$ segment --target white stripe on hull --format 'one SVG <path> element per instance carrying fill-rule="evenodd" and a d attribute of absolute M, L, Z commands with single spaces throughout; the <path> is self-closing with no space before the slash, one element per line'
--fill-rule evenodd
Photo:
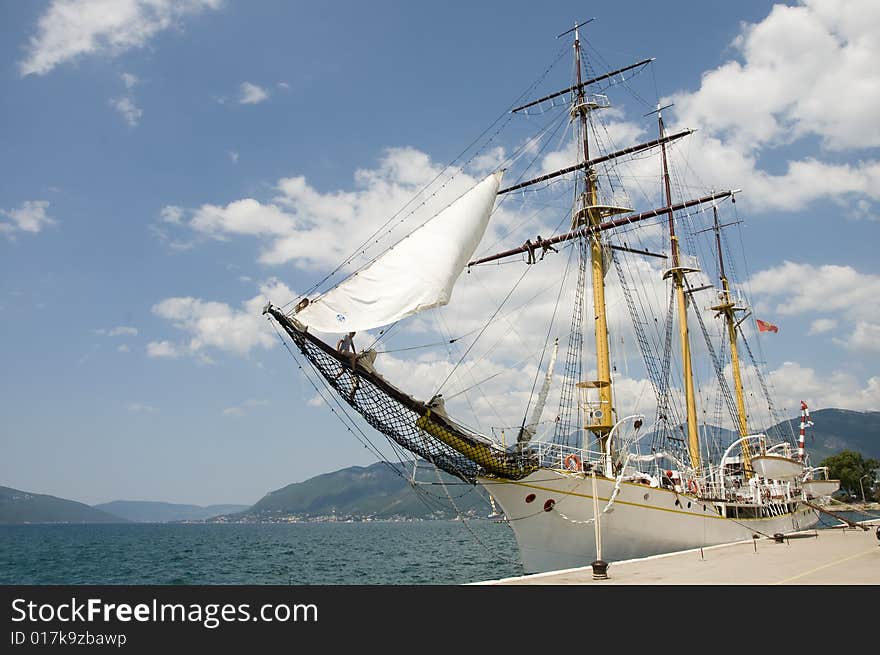
<path fill-rule="evenodd" d="M 613 492 L 615 481 L 598 477 L 597 482 L 603 561 L 616 561 L 746 539 L 757 533 L 768 535 L 806 529 L 819 522 L 816 512 L 800 504 L 794 513 L 784 513 L 784 506 L 775 506 L 780 515 L 757 519 L 721 518 L 713 504 L 703 504 L 689 494 L 624 482 L 610 512 L 603 513 Z M 522 480 L 514 481 L 481 478 L 477 481 L 491 494 L 507 516 L 516 537 L 525 574 L 585 566 L 596 559 L 593 514 L 592 479 L 586 475 L 547 469 L 540 469 Z"/>

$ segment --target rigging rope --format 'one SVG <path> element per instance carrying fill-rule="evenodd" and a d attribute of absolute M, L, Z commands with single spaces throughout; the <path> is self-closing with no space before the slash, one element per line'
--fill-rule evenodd
<path fill-rule="evenodd" d="M 702 317 L 702 312 L 695 310 L 694 313 L 698 320 L 718 381 L 721 393 L 727 406 L 729 412 L 734 425 L 738 425 L 738 413 L 733 396 L 728 385 L 721 365 Z M 692 290 L 690 284 L 685 277 L 685 284 L 690 292 Z"/>
<path fill-rule="evenodd" d="M 444 380 L 436 390 L 433 395 L 436 397 L 454 373 L 462 363 L 464 359 L 497 315 L 506 302 L 511 296 L 529 271 L 531 267 L 527 267 L 511 289 L 505 297 L 501 304 L 492 315 L 480 331 L 478 335 L 464 353 Z"/>
<path fill-rule="evenodd" d="M 554 431 L 553 442 L 572 446 L 572 441 L 577 439 L 577 434 L 580 429 L 580 404 L 575 396 L 576 384 L 581 380 L 583 343 L 582 322 L 584 310 L 586 269 L 589 253 L 586 239 L 582 236 L 577 239 L 578 251 L 578 272 L 575 290 L 575 297 L 570 326 L 568 348 L 566 354 L 556 427 Z M 572 423 L 572 413 L 577 424 Z"/>
<path fill-rule="evenodd" d="M 369 450 L 381 461 L 401 477 L 406 477 L 385 459 L 381 452 L 358 426 L 338 399 L 336 395 L 331 392 L 329 394 L 339 408 L 341 413 L 337 412 L 305 370 L 300 362 L 278 330 L 274 322 L 270 321 L 281 343 L 290 355 L 318 395 L 346 428 L 363 446 Z M 317 379 L 321 380 L 326 389 L 326 383 L 319 374 Z M 354 430 L 364 438 L 362 440 Z"/>

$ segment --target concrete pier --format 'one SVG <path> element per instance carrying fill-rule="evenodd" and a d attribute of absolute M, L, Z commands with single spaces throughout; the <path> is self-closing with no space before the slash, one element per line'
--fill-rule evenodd
<path fill-rule="evenodd" d="M 875 585 L 880 584 L 880 540 L 877 535 L 878 521 L 865 522 L 868 531 L 852 527 L 805 531 L 786 535 L 781 543 L 773 539 L 763 538 L 637 559 L 610 563 L 606 580 L 594 580 L 591 566 L 477 583 L 485 585 L 734 585 Z"/>

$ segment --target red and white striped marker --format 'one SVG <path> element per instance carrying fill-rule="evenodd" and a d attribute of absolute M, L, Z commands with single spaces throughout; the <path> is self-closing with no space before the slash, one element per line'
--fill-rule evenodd
<path fill-rule="evenodd" d="M 813 427 L 813 423 L 810 419 L 809 412 L 807 405 L 804 401 L 801 401 L 801 406 L 802 414 L 800 426 L 799 444 L 798 453 L 801 462 L 805 461 L 805 429 L 808 425 Z"/>

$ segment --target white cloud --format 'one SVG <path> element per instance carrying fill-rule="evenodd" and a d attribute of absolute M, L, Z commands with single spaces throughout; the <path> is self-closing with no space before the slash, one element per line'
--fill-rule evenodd
<path fill-rule="evenodd" d="M 173 205 L 167 205 L 161 209 L 159 216 L 160 224 L 158 225 L 154 224 L 149 226 L 150 231 L 154 233 L 160 240 L 168 245 L 173 251 L 180 252 L 189 250 L 196 244 L 192 241 L 188 241 L 172 238 L 168 230 L 165 225 L 175 226 L 181 225 L 184 217 L 184 212 L 183 208 Z"/>
<path fill-rule="evenodd" d="M 189 225 L 195 230 L 216 238 L 221 239 L 229 235 L 276 236 L 287 234 L 294 229 L 294 219 L 275 205 L 264 205 L 252 197 L 232 202 L 225 206 L 203 205 L 195 212 Z"/>
<path fill-rule="evenodd" d="M 143 112 L 134 102 L 133 98 L 126 96 L 115 98 L 109 100 L 109 104 L 120 113 L 126 122 L 130 127 L 134 127 L 138 125 L 139 121 L 143 114 Z"/>
<path fill-rule="evenodd" d="M 880 45 L 880 6 L 872 0 L 805 0 L 798 7 L 776 4 L 765 19 L 755 25 L 746 25 L 734 44 L 742 56 L 742 61 L 732 61 L 704 74 L 700 92 L 676 96 L 676 107 L 680 116 L 697 126 L 707 126 L 716 133 L 729 133 L 733 141 L 761 145 L 782 142 L 812 134 L 821 137 L 827 149 L 863 148 L 880 146 L 880 130 L 874 108 L 880 105 L 880 71 L 875 64 Z"/>
<path fill-rule="evenodd" d="M 507 156 L 504 147 L 497 146 L 475 157 L 471 163 L 472 167 L 475 172 L 486 174 L 498 168 Z"/>
<path fill-rule="evenodd" d="M 181 356 L 181 353 L 176 346 L 172 342 L 166 340 L 164 341 L 147 343 L 147 352 L 149 357 L 156 358 L 175 358 Z"/>
<path fill-rule="evenodd" d="M 794 362 L 784 362 L 779 368 L 770 373 L 769 379 L 778 395 L 779 407 L 797 408 L 801 399 L 805 400 L 811 409 L 830 408 L 841 408 L 864 411 L 873 411 L 880 410 L 880 377 L 872 376 L 863 384 L 856 377 L 844 371 L 835 371 L 829 375 L 817 373 L 814 369 L 806 367 Z"/>
<path fill-rule="evenodd" d="M 138 124 L 143 114 L 142 109 L 136 105 L 132 90 L 140 81 L 138 77 L 130 73 L 124 72 L 120 76 L 128 92 L 126 95 L 111 99 L 108 101 L 111 107 L 117 110 L 130 127 L 136 127 Z"/>
<path fill-rule="evenodd" d="M 880 304 L 876 300 L 880 295 L 880 275 L 861 273 L 850 266 L 834 265 L 814 265 L 786 261 L 781 265 L 754 274 L 748 283 L 754 295 L 767 299 L 763 305 L 767 310 L 782 316 L 792 316 L 807 313 L 834 313 L 839 319 L 880 321 Z"/>
<path fill-rule="evenodd" d="M 228 155 L 230 159 L 233 163 L 237 163 L 239 159 L 239 153 L 236 151 L 228 151 Z"/>
<path fill-rule="evenodd" d="M 126 407 L 130 412 L 137 413 L 157 413 L 159 410 L 155 407 L 146 404 L 140 403 L 131 403 Z"/>
<path fill-rule="evenodd" d="M 239 94 L 239 104 L 257 104 L 266 100 L 269 96 L 268 92 L 260 86 L 248 82 L 244 82 L 240 85 Z"/>
<path fill-rule="evenodd" d="M 834 319 L 816 319 L 811 324 L 808 333 L 810 335 L 815 335 L 825 333 L 835 329 L 838 325 L 838 321 Z"/>
<path fill-rule="evenodd" d="M 123 72 L 120 76 L 124 84 L 127 89 L 131 89 L 139 83 L 139 78 L 133 74 L 125 72 Z"/>
<path fill-rule="evenodd" d="M 118 346 L 117 347 L 117 351 L 122 353 L 126 353 L 130 352 L 130 347 L 126 344 L 122 344 Z"/>
<path fill-rule="evenodd" d="M 110 329 L 101 328 L 93 330 L 94 333 L 99 335 L 112 337 L 121 336 L 138 336 L 138 329 L 130 326 L 118 326 Z"/>
<path fill-rule="evenodd" d="M 303 176 L 283 178 L 276 183 L 277 196 L 268 202 L 247 198 L 232 201 L 225 205 L 205 204 L 192 211 L 187 225 L 198 233 L 217 239 L 246 235 L 260 239 L 265 244 L 260 256 L 262 264 L 277 265 L 292 262 L 301 267 L 334 266 L 354 252 L 366 241 L 365 252 L 357 253 L 360 261 L 370 260 L 367 250 L 388 247 L 405 233 L 404 227 L 411 229 L 448 203 L 476 180 L 470 175 L 460 174 L 442 189 L 439 181 L 412 203 L 413 196 L 434 180 L 440 170 L 427 155 L 412 148 L 393 148 L 386 151 L 377 168 L 357 170 L 355 174 L 355 190 L 322 192 L 311 186 Z M 370 241 L 372 232 L 405 206 L 396 219 Z M 505 213 L 500 211 L 493 220 L 495 227 L 504 225 Z"/>
<path fill-rule="evenodd" d="M 265 400 L 249 399 L 242 404 L 242 405 L 225 408 L 221 413 L 225 416 L 230 416 L 241 417 L 249 412 L 246 410 L 258 407 L 265 407 L 271 404 Z"/>
<path fill-rule="evenodd" d="M 760 168 L 759 159 L 769 154 L 787 156 L 787 147 L 811 137 L 820 139 L 824 151 L 864 150 L 880 146 L 880 128 L 875 109 L 880 103 L 880 69 L 874 64 L 880 56 L 880 6 L 872 0 L 805 0 L 795 7 L 777 4 L 761 22 L 745 25 L 732 45 L 740 56 L 704 74 L 699 90 L 678 92 L 671 98 L 679 125 L 700 129 L 686 148 L 693 169 L 710 172 L 705 182 L 716 186 L 733 184 L 745 188 L 744 200 L 758 210 L 797 210 L 820 198 L 847 198 L 860 195 L 875 201 L 880 197 L 880 162 L 869 157 L 854 163 L 841 163 L 815 155 L 787 161 L 782 173 L 770 173 Z M 876 218 L 877 212 L 855 200 L 850 216 Z"/>
<path fill-rule="evenodd" d="M 53 0 L 38 20 L 37 33 L 30 38 L 25 59 L 18 64 L 21 76 L 46 74 L 60 64 L 90 55 L 116 56 L 131 49 L 144 46 L 155 34 L 173 27 L 179 27 L 184 17 L 197 14 L 206 9 L 218 9 L 222 0 L 89 0 Z"/>
<path fill-rule="evenodd" d="M 846 340 L 834 338 L 835 343 L 843 346 L 849 350 L 859 352 L 871 352 L 880 353 L 880 324 L 858 321 L 853 331 Z"/>
<path fill-rule="evenodd" d="M 183 216 L 183 210 L 180 206 L 169 205 L 162 208 L 160 212 L 160 219 L 164 222 L 172 224 L 179 224 Z"/>
<path fill-rule="evenodd" d="M 880 275 L 862 273 L 850 266 L 834 265 L 813 265 L 786 261 L 781 265 L 755 274 L 749 282 L 755 296 L 760 299 L 756 306 L 757 311 L 781 317 L 809 314 L 833 314 L 835 318 L 817 318 L 810 323 L 808 334 L 812 335 L 835 331 L 834 343 L 850 351 L 863 353 L 880 352 L 880 304 L 876 300 L 880 295 Z M 775 317 L 772 322 L 781 324 Z"/>
<path fill-rule="evenodd" d="M 164 341 L 148 343 L 148 356 L 153 357 L 168 357 L 191 356 L 202 362 L 210 362 L 209 352 L 218 351 L 245 356 L 255 349 L 271 347 L 277 343 L 275 334 L 261 314 L 263 306 L 271 299 L 288 299 L 294 296 L 293 292 L 281 282 L 272 279 L 262 285 L 260 294 L 243 303 L 241 309 L 236 309 L 225 303 L 188 297 L 178 297 L 168 298 L 154 305 L 151 311 L 156 315 L 167 320 L 177 329 L 188 335 L 188 339 L 180 342 Z"/>
<path fill-rule="evenodd" d="M 7 221 L 0 222 L 0 232 L 12 237 L 18 232 L 37 233 L 47 226 L 56 223 L 54 219 L 47 215 L 46 210 L 51 203 L 44 200 L 24 201 L 19 208 L 8 210 L 0 209 L 0 214 L 11 219 L 11 223 Z"/>

